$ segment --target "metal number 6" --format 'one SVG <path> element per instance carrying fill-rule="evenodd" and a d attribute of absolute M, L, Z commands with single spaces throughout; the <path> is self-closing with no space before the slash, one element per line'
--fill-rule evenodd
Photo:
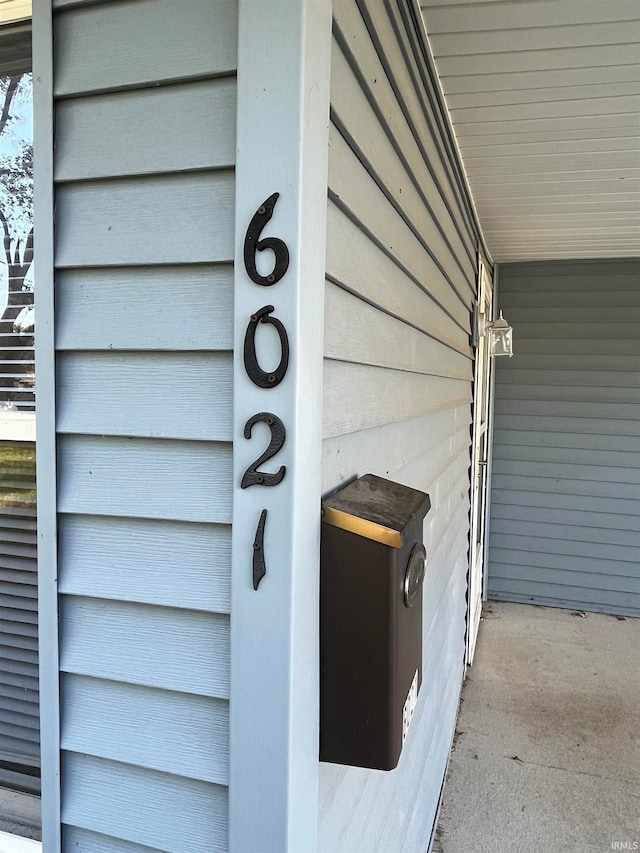
<path fill-rule="evenodd" d="M 289 251 L 284 241 L 276 237 L 267 237 L 259 240 L 259 235 L 272 217 L 275 206 L 280 194 L 276 192 L 264 201 L 253 216 L 246 233 L 244 244 L 244 263 L 246 271 L 253 282 L 262 286 L 270 286 L 281 280 L 287 271 L 289 264 Z M 265 276 L 258 272 L 256 264 L 256 252 L 262 252 L 266 249 L 271 249 L 275 256 L 275 262 L 272 272 Z"/>

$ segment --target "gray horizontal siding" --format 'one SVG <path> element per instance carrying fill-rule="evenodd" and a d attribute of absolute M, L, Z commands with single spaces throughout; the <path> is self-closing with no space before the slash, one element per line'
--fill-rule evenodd
<path fill-rule="evenodd" d="M 95 436 L 61 435 L 59 442 L 59 464 L 65 475 L 60 479 L 59 506 L 61 512 L 174 520 L 231 523 L 231 445 L 224 443 L 212 443 Z M 176 495 L 181 495 L 181 501 L 176 501 Z"/>
<path fill-rule="evenodd" d="M 232 358 L 230 353 L 118 353 L 78 352 L 59 354 L 57 380 L 62 399 L 57 411 L 57 430 L 62 433 L 95 434 L 95 411 L 101 408 L 101 430 L 110 435 L 218 441 L 231 441 Z M 167 398 L 167 389 L 171 389 L 171 398 Z"/>
<path fill-rule="evenodd" d="M 230 579 L 228 569 L 231 557 L 231 533 L 228 525 L 65 514 L 60 519 L 61 553 L 60 592 L 113 600 L 130 601 L 221 613 L 230 612 Z M 133 563 L 137 571 L 130 571 Z"/>
<path fill-rule="evenodd" d="M 611 401 L 603 403 L 582 400 L 565 402 L 561 399 L 528 399 L 526 388 L 523 392 L 523 399 L 516 400 L 496 395 L 495 411 L 499 414 L 512 414 L 516 412 L 525 415 L 555 417 L 563 416 L 578 420 L 586 420 L 593 419 L 597 421 L 623 421 L 619 429 L 628 430 L 627 434 L 636 434 L 639 427 L 638 409 L 635 401 L 628 405 L 624 403 L 613 406 L 608 405 Z M 585 396 L 590 395 L 590 389 L 584 389 Z M 544 389 L 538 396 L 546 396 Z"/>
<path fill-rule="evenodd" d="M 418 447 L 419 453 L 424 435 L 429 435 L 431 447 L 447 444 L 454 433 L 468 428 L 468 403 L 457 407 L 447 408 L 419 417 L 397 422 L 392 422 L 363 430 L 326 437 L 323 442 L 323 491 L 327 491 L 336 483 L 342 482 L 348 478 L 348 470 L 352 467 L 360 471 L 368 470 L 377 463 L 381 446 L 385 448 L 385 475 L 399 470 L 412 462 L 414 458 L 407 449 Z M 448 451 L 441 461 L 448 462 Z M 433 464 L 437 464 L 436 456 Z"/>
<path fill-rule="evenodd" d="M 61 605 L 61 670 L 149 686 L 223 698 L 228 696 L 229 616 L 161 607 L 70 596 L 65 596 Z"/>
<path fill-rule="evenodd" d="M 346 288 L 350 279 L 358 270 L 361 281 L 357 294 L 361 301 L 366 301 L 374 307 L 406 322 L 410 313 L 413 326 L 456 348 L 460 346 L 458 325 L 446 308 L 439 304 L 421 279 L 401 264 L 382 241 L 375 241 L 372 234 L 368 233 L 357 219 L 330 201 L 328 206 L 327 239 L 332 247 L 328 277 Z M 415 302 L 415 288 L 421 289 L 427 298 Z M 388 286 L 392 280 L 393 287 Z"/>
<path fill-rule="evenodd" d="M 365 4 L 359 5 L 343 3 L 335 16 L 337 26 L 334 32 L 346 57 L 356 52 L 360 60 L 356 69 L 351 62 L 351 69 L 357 74 L 365 93 L 370 94 L 374 88 L 378 116 L 391 131 L 392 143 L 408 153 L 408 174 L 419 175 L 425 182 L 432 178 L 437 185 L 438 194 L 446 199 L 449 209 L 454 212 L 456 230 L 465 241 L 467 255 L 474 256 L 474 227 L 468 216 L 466 202 L 455 179 L 455 166 L 450 157 L 441 119 L 434 105 L 433 91 L 426 85 L 427 68 L 420 55 L 420 48 L 413 34 L 407 28 L 407 18 L 393 11 L 389 14 L 381 14 L 379 6 Z M 403 62 L 390 61 L 389 46 L 395 43 L 396 55 L 402 54 Z M 423 165 L 421 170 L 416 169 L 415 145 Z M 430 198 L 429 205 L 438 204 L 438 198 Z M 350 46 L 357 43 L 357 52 Z"/>
<path fill-rule="evenodd" d="M 429 244 L 424 248 L 449 280 L 456 291 L 465 291 L 463 281 L 472 286 L 475 266 L 473 254 L 466 255 L 466 245 L 455 228 L 455 223 L 435 180 L 427 170 L 414 171 L 413 162 L 422 158 L 415 139 L 406 123 L 387 124 L 385 116 L 372 89 L 377 84 L 371 84 L 358 69 L 354 71 L 355 57 L 351 53 L 348 40 L 341 38 L 341 31 L 336 27 L 336 40 L 332 60 L 334 85 L 331 92 L 331 108 L 333 119 L 343 135 L 347 136 L 352 146 L 389 202 L 420 238 L 423 226 L 428 222 L 431 230 Z M 365 131 L 375 121 L 379 121 L 385 132 L 377 137 L 370 137 Z M 403 147 L 400 128 L 404 130 L 411 148 Z M 395 188 L 403 193 L 402 205 L 396 198 Z"/>
<path fill-rule="evenodd" d="M 447 407 L 453 407 L 470 400 L 469 382 L 442 377 L 425 375 L 389 368 L 375 368 L 363 365 L 333 360 L 328 360 L 325 366 L 325 396 L 324 433 L 326 437 L 375 426 L 393 421 L 405 420 Z M 349 408 L 340 408 L 345 399 L 349 400 Z M 379 405 L 382 398 L 385 402 L 384 406 Z"/>
<path fill-rule="evenodd" d="M 568 524 L 565 516 L 561 524 L 555 519 L 548 519 L 546 523 L 538 517 L 534 521 L 523 518 L 519 527 L 519 532 L 515 537 L 526 537 L 530 534 L 539 536 L 549 540 L 556 540 L 560 543 L 565 540 L 584 543 L 583 547 L 587 547 L 588 543 L 593 543 L 630 546 L 637 549 L 638 535 L 638 523 L 633 524 L 631 530 L 621 529 L 617 526 L 609 527 L 609 523 L 620 524 L 620 520 L 615 516 L 611 519 L 607 517 L 601 520 L 599 513 L 597 519 L 590 519 L 598 522 L 595 531 L 592 526 L 584 523 L 575 525 Z M 513 526 L 509 523 L 514 519 L 494 518 L 493 533 L 502 532 L 508 535 Z M 547 546 L 554 550 L 553 545 L 549 542 Z M 615 556 L 615 551 L 611 551 L 611 556 Z M 596 553 L 590 550 L 589 554 Z M 627 558 L 621 555 L 621 559 Z"/>
<path fill-rule="evenodd" d="M 350 478 L 371 472 L 429 492 L 433 508 L 425 520 L 424 533 L 429 561 L 425 586 L 423 632 L 423 689 L 398 769 L 390 774 L 324 764 L 320 765 L 320 851 L 413 851 L 427 848 L 451 740 L 462 674 L 468 541 L 472 351 L 470 345 L 470 309 L 475 293 L 476 242 L 437 116 L 433 111 L 425 87 L 426 66 L 408 21 L 393 5 L 373 0 L 352 0 L 334 5 L 325 318 L 322 489 L 327 492 Z"/>
<path fill-rule="evenodd" d="M 74 849 L 82 852 L 89 851 L 93 853 L 152 853 L 152 848 L 145 845 L 134 844 L 101 834 L 74 826 L 64 828 L 63 837 L 63 849 Z"/>
<path fill-rule="evenodd" d="M 374 244 L 387 251 L 392 251 L 395 262 L 403 272 L 416 282 L 422 281 L 426 275 L 432 283 L 429 289 L 433 299 L 447 312 L 460 328 L 464 327 L 464 320 L 467 310 L 465 303 L 451 287 L 446 275 L 433 258 L 425 253 L 424 240 L 398 216 L 395 209 L 378 185 L 372 183 L 368 172 L 333 124 L 330 130 L 329 191 L 330 197 L 352 220 L 365 226 Z"/>
<path fill-rule="evenodd" d="M 326 357 L 334 355 L 344 360 L 357 353 L 359 363 L 404 370 L 409 372 L 424 373 L 426 363 L 431 373 L 467 380 L 469 372 L 469 354 L 466 347 L 457 348 L 439 325 L 436 306 L 432 306 L 427 325 L 416 327 L 412 319 L 412 326 L 398 313 L 392 314 L 376 304 L 363 303 L 362 294 L 355 294 L 329 281 L 325 291 L 325 314 L 327 330 L 325 348 Z M 440 320 L 440 326 L 445 325 L 447 317 Z"/>
<path fill-rule="evenodd" d="M 592 432 L 601 435 L 633 437 L 640 438 L 640 426 L 638 422 L 624 419 L 591 417 L 587 420 L 575 416 L 574 412 L 569 412 L 567 417 L 560 414 L 546 413 L 540 416 L 528 412 L 524 414 L 513 414 L 517 407 L 509 407 L 503 406 L 500 419 L 501 428 L 527 432 L 534 430 L 568 433 L 583 433 L 588 434 Z M 561 414 L 564 409 L 560 408 Z"/>
<path fill-rule="evenodd" d="M 190 79 L 200 79 L 229 74 L 236 69 L 237 43 L 237 5 L 235 0 L 192 0 L 187 4 L 176 4 L 170 0 L 152 0 L 142 3 L 137 0 L 103 3 L 94 7 L 89 4 L 74 4 L 74 8 L 65 8 L 65 3 L 54 3 L 59 9 L 56 21 L 54 93 L 58 97 L 124 89 L 140 88 Z"/>
<path fill-rule="evenodd" d="M 56 263 L 58 267 L 110 266 L 218 262 L 230 261 L 233 256 L 234 188 L 233 171 L 177 174 L 148 177 L 119 178 L 109 181 L 62 184 L 57 191 L 57 214 L 69 227 L 56 229 Z"/>
<path fill-rule="evenodd" d="M 227 791 L 225 787 L 195 780 L 73 752 L 66 752 L 63 764 L 62 817 L 65 824 L 99 832 L 169 853 L 180 850 L 188 850 L 194 853 L 223 853 L 227 848 Z M 141 790 L 146 794 L 145 813 L 141 816 L 139 800 Z"/>
<path fill-rule="evenodd" d="M 520 264 L 500 267 L 500 306 L 514 327 L 516 354 L 510 362 L 497 364 L 489 572 L 489 597 L 631 615 L 640 615 L 640 449 L 640 395 L 637 378 L 640 373 L 640 349 L 637 336 L 639 261 L 612 261 L 595 263 Z"/>
<path fill-rule="evenodd" d="M 210 80 L 61 101 L 56 117 L 58 132 L 69 141 L 55 152 L 56 177 L 60 181 L 105 178 L 126 175 L 156 174 L 159 170 L 170 172 L 230 167 L 235 163 L 235 128 L 236 90 L 234 77 L 220 80 Z M 96 134 L 103 140 L 100 148 L 95 146 Z"/>
<path fill-rule="evenodd" d="M 517 501 L 517 496 L 513 494 L 513 500 L 507 504 L 495 501 L 492 506 L 492 523 L 498 527 L 503 519 L 519 520 L 525 522 L 539 522 L 556 525 L 566 524 L 574 528 L 580 527 L 580 537 L 585 541 L 590 541 L 591 537 L 604 537 L 608 536 L 607 530 L 617 531 L 619 530 L 640 532 L 640 516 L 627 514 L 621 521 L 620 512 L 606 512 L 599 506 L 594 504 L 592 510 L 583 510 L 557 506 L 553 507 L 549 506 L 522 505 Z M 597 527 L 594 531 L 593 522 L 597 520 Z M 597 513 L 593 517 L 590 512 Z"/>
<path fill-rule="evenodd" d="M 232 454 L 231 449 L 237 8 L 236 0 L 198 0 L 185 4 L 156 0 L 94 3 L 58 0 L 54 4 L 54 45 L 56 230 L 55 234 L 61 707 L 63 849 L 123 853 L 187 850 L 210 853 L 227 849 L 229 642 Z"/>
<path fill-rule="evenodd" d="M 71 675 L 65 679 L 63 700 L 68 710 L 62 734 L 62 745 L 64 749 L 80 753 L 89 752 L 100 757 L 109 757 L 109 745 L 116 737 L 119 742 L 119 756 L 122 761 L 139 766 L 215 783 L 228 784 L 228 704 L 218 699 L 157 689 L 151 690 L 135 685 L 108 682 L 92 677 Z M 168 727 L 172 733 L 172 738 L 165 737 Z"/>
<path fill-rule="evenodd" d="M 60 314 L 56 328 L 56 345 L 58 350 L 146 350 L 159 351 L 230 350 L 232 346 L 233 272 L 231 265 L 186 265 L 164 266 L 68 269 L 58 272 L 56 283 L 56 303 Z"/>

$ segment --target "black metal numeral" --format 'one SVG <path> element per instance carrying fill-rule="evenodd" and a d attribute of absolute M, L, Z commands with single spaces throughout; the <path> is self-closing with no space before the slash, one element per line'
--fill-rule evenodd
<path fill-rule="evenodd" d="M 286 330 L 281 321 L 269 315 L 274 311 L 274 305 L 266 305 L 252 315 L 246 331 L 244 343 L 244 363 L 247 374 L 254 384 L 262 388 L 274 388 L 282 381 L 286 373 L 289 361 L 289 343 Z M 282 353 L 280 362 L 277 368 L 272 372 L 263 371 L 258 364 L 255 343 L 255 336 L 258 323 L 269 324 L 273 325 L 279 335 Z"/>
<path fill-rule="evenodd" d="M 263 509 L 257 527 L 253 545 L 253 587 L 256 591 L 261 581 L 266 574 L 266 567 L 264 551 L 264 533 L 267 515 L 267 509 Z"/>
<path fill-rule="evenodd" d="M 251 438 L 253 426 L 259 422 L 264 422 L 269 426 L 271 433 L 271 439 L 266 451 L 247 468 L 242 478 L 240 487 L 244 489 L 254 485 L 261 485 L 269 487 L 276 486 L 284 479 L 286 472 L 286 466 L 282 465 L 277 473 L 261 472 L 258 467 L 273 457 L 282 449 L 286 439 L 286 432 L 283 422 L 274 414 L 267 412 L 262 412 L 252 416 L 246 423 L 244 429 L 244 436 L 247 440 Z"/>
<path fill-rule="evenodd" d="M 246 372 L 253 384 L 264 389 L 275 388 L 284 379 L 289 363 L 289 342 L 286 328 L 280 320 L 269 315 L 275 310 L 273 305 L 266 305 L 251 315 L 244 339 L 244 364 Z M 252 218 L 245 236 L 243 251 L 245 271 L 256 285 L 271 287 L 283 278 L 289 267 L 289 251 L 285 241 L 276 237 L 260 237 L 261 233 L 272 217 L 280 193 L 275 192 L 262 203 Z M 282 482 L 286 473 L 286 466 L 282 465 L 276 473 L 260 471 L 260 466 L 275 456 L 285 444 L 286 432 L 283 422 L 274 413 L 261 412 L 249 418 L 244 427 L 244 439 L 251 439 L 254 425 L 259 422 L 265 422 L 270 430 L 271 436 L 268 448 L 244 471 L 240 488 L 245 489 L 255 485 L 275 486 Z M 281 358 L 277 368 L 271 372 L 262 370 L 258 362 L 256 350 L 256 332 L 259 323 L 272 324 L 280 338 Z M 262 579 L 267 574 L 264 549 L 264 535 L 268 509 L 262 509 L 253 544 L 253 589 L 257 590 Z M 257 253 L 269 249 L 274 253 L 274 265 L 272 271 L 266 275 L 261 275 L 257 268 Z"/>
<path fill-rule="evenodd" d="M 266 199 L 253 216 L 246 233 L 244 244 L 244 263 L 246 271 L 253 282 L 262 286 L 271 286 L 283 278 L 289 266 L 289 253 L 287 245 L 280 238 L 274 237 L 259 238 L 262 231 L 272 217 L 275 205 L 280 195 L 276 192 Z M 264 277 L 259 273 L 256 266 L 256 253 L 266 249 L 271 249 L 275 256 L 275 262 L 272 272 Z"/>

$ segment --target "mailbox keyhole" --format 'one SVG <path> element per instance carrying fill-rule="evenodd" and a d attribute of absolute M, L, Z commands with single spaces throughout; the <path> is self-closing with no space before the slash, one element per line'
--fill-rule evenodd
<path fill-rule="evenodd" d="M 412 551 L 409 559 L 405 576 L 404 587 L 404 602 L 407 607 L 411 607 L 416 603 L 421 592 L 421 586 L 425 576 L 426 564 L 427 557 L 425 547 L 421 544 L 416 544 Z"/>

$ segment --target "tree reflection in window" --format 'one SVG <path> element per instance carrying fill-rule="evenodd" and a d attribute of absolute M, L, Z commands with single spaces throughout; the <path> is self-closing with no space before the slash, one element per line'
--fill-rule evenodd
<path fill-rule="evenodd" d="M 32 132 L 32 74 L 0 77 L 0 232 L 2 236 L 3 250 L 0 260 L 0 305 L 4 306 L 0 319 L 0 410 L 33 410 L 35 406 L 34 385 L 34 303 L 32 263 L 33 259 L 33 155 Z"/>

